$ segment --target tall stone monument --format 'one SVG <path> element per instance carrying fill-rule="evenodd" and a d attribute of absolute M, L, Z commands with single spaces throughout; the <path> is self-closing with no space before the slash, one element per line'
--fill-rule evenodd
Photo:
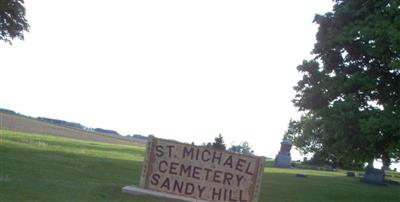
<path fill-rule="evenodd" d="M 275 167 L 287 168 L 291 168 L 291 157 L 290 152 L 292 145 L 292 143 L 288 140 L 283 139 L 281 143 L 281 147 L 279 152 L 276 156 L 275 161 Z"/>

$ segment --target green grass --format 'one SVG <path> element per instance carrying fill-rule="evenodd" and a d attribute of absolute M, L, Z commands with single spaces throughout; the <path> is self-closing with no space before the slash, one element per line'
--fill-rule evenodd
<path fill-rule="evenodd" d="M 83 141 L 53 136 L 23 133 L 0 130 L 0 201 L 131 201 L 168 201 L 168 200 L 146 196 L 134 196 L 121 193 L 121 187 L 133 184 L 138 185 L 139 183 L 144 152 L 144 148 L 138 147 Z M 349 178 L 342 172 L 332 172 L 290 169 L 280 169 L 266 166 L 264 176 L 260 201 L 361 201 L 365 202 L 372 201 L 400 201 L 400 186 L 393 185 L 383 186 L 375 186 L 361 183 L 358 178 Z M 299 172 L 308 174 L 308 178 L 299 178 L 294 175 Z M 392 174 L 397 179 L 397 173 Z"/>
<path fill-rule="evenodd" d="M 265 169 L 265 173 L 263 179 L 263 185 L 261 194 L 261 198 L 265 201 L 271 200 L 272 201 L 360 201 L 364 202 L 375 201 L 400 201 L 400 185 L 381 186 L 371 185 L 360 182 L 359 178 L 346 177 L 344 172 L 336 172 L 309 170 L 290 169 L 268 168 Z M 296 173 L 304 173 L 308 175 L 307 178 L 294 177 Z"/>

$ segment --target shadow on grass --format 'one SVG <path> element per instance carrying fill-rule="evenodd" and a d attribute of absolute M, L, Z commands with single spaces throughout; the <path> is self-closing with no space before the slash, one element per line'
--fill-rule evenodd
<path fill-rule="evenodd" d="M 161 201 L 167 201 L 164 199 L 142 196 L 134 196 L 121 193 L 121 187 L 128 185 L 138 185 L 142 166 L 142 163 L 134 160 L 127 160 L 104 158 L 72 154 L 64 152 L 58 152 L 25 148 L 5 147 L 0 147 L 0 180 L 0 185 L 1 201 Z"/>
<path fill-rule="evenodd" d="M 333 175 L 331 176 L 318 175 L 312 174 L 320 171 L 285 169 L 275 169 L 270 172 L 267 167 L 264 175 L 261 196 L 260 198 L 266 201 L 360 201 L 364 202 L 375 201 L 400 201 L 400 186 L 389 185 L 387 186 L 376 186 L 362 183 L 359 178 L 352 178 L 344 176 Z M 296 170 L 297 171 L 304 173 L 310 172 L 306 178 L 295 177 Z"/>

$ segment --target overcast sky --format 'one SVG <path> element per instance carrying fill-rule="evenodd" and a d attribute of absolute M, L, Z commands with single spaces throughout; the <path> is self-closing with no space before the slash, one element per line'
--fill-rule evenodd
<path fill-rule="evenodd" d="M 85 0 L 37 0 L 26 1 L 27 15 L 31 28 L 24 41 L 13 41 L 13 47 L 0 41 L 0 108 L 8 108 L 30 116 L 41 116 L 77 122 L 90 127 L 99 127 L 115 130 L 122 134 L 153 134 L 158 137 L 199 144 L 210 141 L 221 132 L 227 144 L 248 141 L 253 147 L 256 154 L 273 157 L 277 154 L 285 130 L 290 119 L 299 116 L 291 102 L 294 96 L 293 87 L 301 76 L 296 69 L 303 59 L 308 59 L 314 44 L 317 25 L 312 23 L 315 14 L 330 11 L 332 7 L 332 0 L 252 1 L 227 1 L 207 0 L 195 1 L 183 0 L 179 1 Z"/>

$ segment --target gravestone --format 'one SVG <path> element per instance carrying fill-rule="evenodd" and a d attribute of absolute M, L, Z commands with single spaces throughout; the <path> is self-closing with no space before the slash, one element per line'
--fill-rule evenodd
<path fill-rule="evenodd" d="M 355 177 L 355 173 L 352 171 L 347 171 L 347 176 L 350 177 Z"/>
<path fill-rule="evenodd" d="M 133 194 L 147 194 L 175 199 L 200 202 L 201 201 L 258 201 L 264 169 L 264 165 L 265 158 L 252 155 L 242 155 L 217 149 L 181 143 L 176 141 L 160 139 L 150 136 L 147 143 L 145 159 L 141 176 L 140 187 L 130 186 L 123 187 L 122 192 Z"/>
<path fill-rule="evenodd" d="M 333 167 L 330 165 L 325 165 L 324 168 L 325 171 L 334 171 Z"/>
<path fill-rule="evenodd" d="M 291 142 L 287 140 L 283 140 L 281 143 L 281 147 L 279 152 L 276 156 L 275 161 L 275 167 L 287 168 L 291 168 L 291 157 L 290 152 L 292 145 L 292 143 Z"/>
<path fill-rule="evenodd" d="M 301 173 L 297 173 L 296 175 L 297 177 L 301 177 L 306 178 L 307 176 L 307 174 Z"/>
<path fill-rule="evenodd" d="M 380 169 L 376 169 L 371 167 L 368 167 L 361 181 L 366 183 L 378 185 L 385 185 L 384 176 L 385 176 L 384 171 Z"/>

